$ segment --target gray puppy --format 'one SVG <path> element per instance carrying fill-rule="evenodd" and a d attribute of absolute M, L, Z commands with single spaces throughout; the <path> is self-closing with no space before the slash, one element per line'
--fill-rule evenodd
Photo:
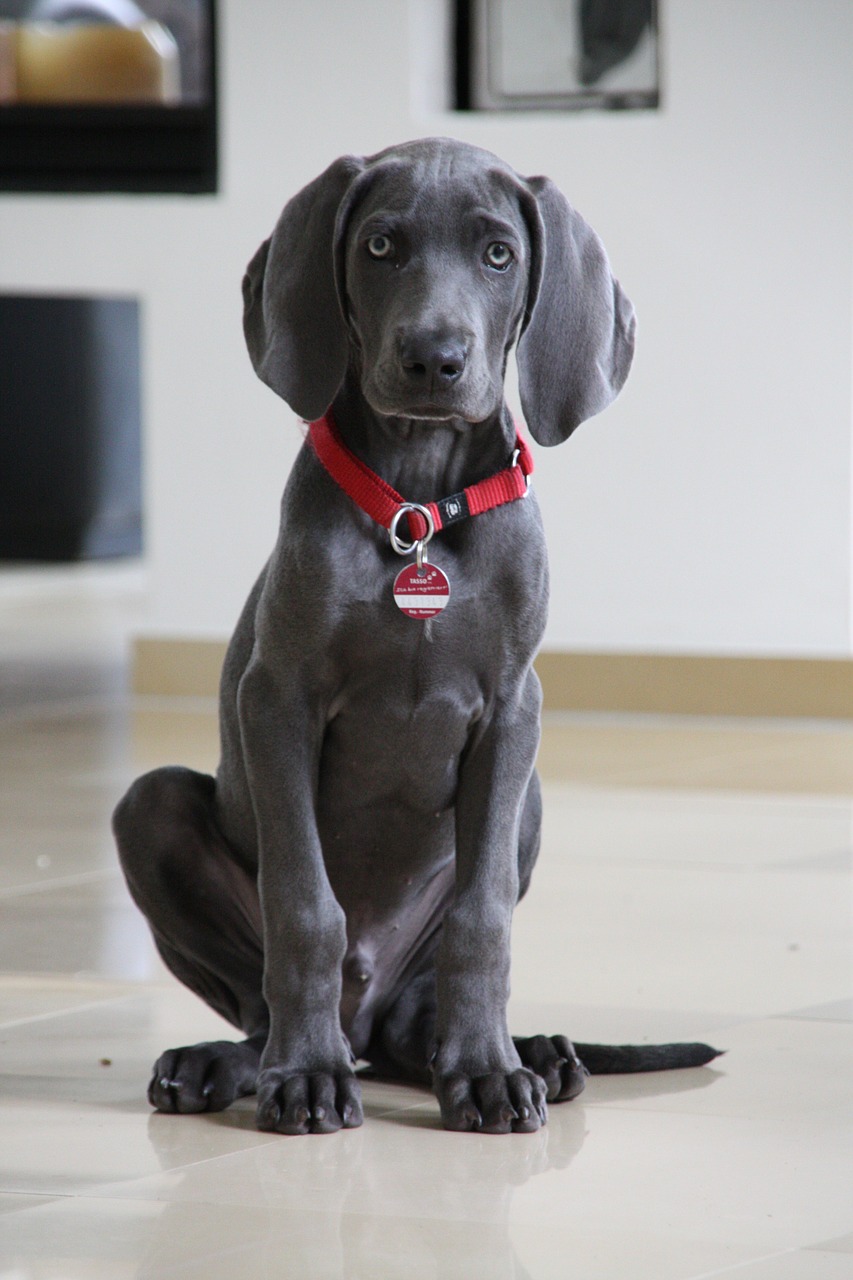
<path fill-rule="evenodd" d="M 540 444 L 556 445 L 618 394 L 631 364 L 635 318 L 595 234 L 547 178 L 524 178 L 488 152 L 445 138 L 398 145 L 370 158 L 342 157 L 292 199 L 248 267 L 244 285 L 246 338 L 255 370 L 302 418 L 319 422 L 298 457 L 284 494 L 277 544 L 246 604 L 228 652 L 221 685 L 221 762 L 215 779 L 180 768 L 159 769 L 136 781 L 115 812 L 114 827 L 128 884 L 171 971 L 247 1037 L 168 1050 L 155 1065 L 149 1098 L 160 1111 L 211 1111 L 256 1091 L 258 1127 L 284 1133 L 328 1132 L 362 1122 L 357 1057 L 384 1075 L 433 1084 L 446 1128 L 530 1133 L 546 1121 L 546 1102 L 576 1097 L 588 1071 L 647 1070 L 708 1062 L 716 1052 L 704 1045 L 625 1047 L 574 1046 L 563 1036 L 512 1039 L 506 1026 L 511 912 L 529 884 L 540 841 L 540 791 L 535 769 L 541 696 L 532 665 L 547 617 L 548 569 L 539 509 L 525 478 L 532 464 L 503 399 L 506 357 L 516 339 L 522 403 L 529 429 Z"/>

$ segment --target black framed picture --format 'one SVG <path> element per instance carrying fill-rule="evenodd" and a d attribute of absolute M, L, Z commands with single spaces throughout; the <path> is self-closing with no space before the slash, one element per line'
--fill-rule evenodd
<path fill-rule="evenodd" d="M 0 0 L 0 191 L 118 191 L 203 193 L 217 191 L 216 23 L 215 0 L 35 0 Z"/>
<path fill-rule="evenodd" d="M 523 110 L 636 109 L 656 108 L 660 102 L 657 4 L 652 0 L 458 0 L 456 27 L 456 108 L 491 111 Z"/>

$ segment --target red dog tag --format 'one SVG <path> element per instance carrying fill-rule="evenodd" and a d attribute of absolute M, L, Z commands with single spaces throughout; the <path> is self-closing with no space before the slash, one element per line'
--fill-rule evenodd
<path fill-rule="evenodd" d="M 446 607 L 450 597 L 450 584 L 442 570 L 435 565 L 425 562 L 420 574 L 415 564 L 410 564 L 403 568 L 397 576 L 394 585 L 394 599 L 400 610 L 409 617 L 424 620 L 434 617 Z"/>

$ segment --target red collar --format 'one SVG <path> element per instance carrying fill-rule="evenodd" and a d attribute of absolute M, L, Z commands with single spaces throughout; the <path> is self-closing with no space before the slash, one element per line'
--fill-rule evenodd
<path fill-rule="evenodd" d="M 425 538 L 429 531 L 425 517 L 344 445 L 329 409 L 324 417 L 310 424 L 308 438 L 318 458 L 329 474 L 351 499 L 376 522 L 389 529 L 402 508 L 407 513 L 411 537 L 415 541 Z M 423 505 L 433 519 L 435 532 L 470 516 L 474 516 L 525 496 L 534 464 L 528 444 L 517 431 L 516 447 L 510 464 L 499 473 L 442 500 Z"/>

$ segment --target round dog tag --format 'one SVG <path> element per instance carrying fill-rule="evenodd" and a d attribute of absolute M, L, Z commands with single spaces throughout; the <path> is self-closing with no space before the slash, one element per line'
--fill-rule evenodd
<path fill-rule="evenodd" d="M 394 600 L 403 613 L 412 618 L 424 620 L 434 617 L 446 607 L 450 597 L 450 586 L 449 581 L 443 571 L 435 565 L 425 562 L 420 575 L 416 564 L 406 565 L 397 576 L 394 585 Z"/>

